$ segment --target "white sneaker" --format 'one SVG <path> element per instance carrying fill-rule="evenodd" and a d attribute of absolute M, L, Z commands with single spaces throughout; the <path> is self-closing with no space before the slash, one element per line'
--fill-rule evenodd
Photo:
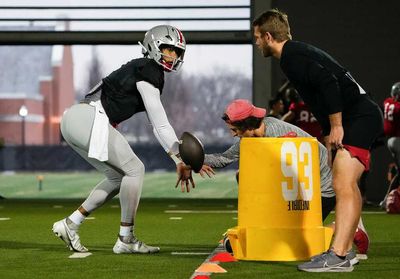
<path fill-rule="evenodd" d="M 55 235 L 65 242 L 71 251 L 82 252 L 88 252 L 88 249 L 81 244 L 80 242 L 80 238 L 76 230 L 71 229 L 68 225 L 65 217 L 65 219 L 58 221 L 53 224 L 53 226 L 52 230 Z"/>
<path fill-rule="evenodd" d="M 135 237 L 133 237 L 129 243 L 122 242 L 118 236 L 117 242 L 114 244 L 113 251 L 116 254 L 137 253 L 143 254 L 150 253 L 158 253 L 160 250 L 160 248 L 147 245 L 144 243 L 140 241 Z"/>

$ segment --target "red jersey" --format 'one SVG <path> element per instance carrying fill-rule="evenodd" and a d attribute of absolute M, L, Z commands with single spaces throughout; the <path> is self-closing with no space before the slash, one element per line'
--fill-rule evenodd
<path fill-rule="evenodd" d="M 386 136 L 393 137 L 400 137 L 400 103 L 399 101 L 395 101 L 391 96 L 384 101 L 384 132 Z"/>
<path fill-rule="evenodd" d="M 306 104 L 303 102 L 296 103 L 292 102 L 289 107 L 289 111 L 292 111 L 295 115 L 295 117 L 292 123 L 308 133 L 314 137 L 318 138 L 318 140 L 322 140 L 323 136 L 322 133 L 322 129 L 320 125 L 315 118 Z"/>

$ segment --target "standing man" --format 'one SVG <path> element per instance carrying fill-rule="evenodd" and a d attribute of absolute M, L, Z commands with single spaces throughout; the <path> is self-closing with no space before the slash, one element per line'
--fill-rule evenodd
<path fill-rule="evenodd" d="M 400 159 L 400 82 L 396 82 L 392 87 L 391 92 L 391 97 L 384 100 L 384 131 L 385 135 L 388 139 L 387 142 L 387 146 L 393 157 L 397 170 L 397 172 L 392 179 L 389 185 L 387 193 L 383 201 L 382 202 L 381 206 L 386 207 L 386 200 L 388 195 L 391 191 L 399 186 Z"/>
<path fill-rule="evenodd" d="M 315 257 L 309 262 L 299 265 L 298 270 L 313 272 L 352 271 L 352 266 L 345 256 L 351 246 L 361 212 L 362 202 L 361 195 L 357 183 L 363 171 L 369 169 L 370 148 L 373 142 L 383 131 L 383 118 L 379 108 L 369 97 L 364 90 L 353 78 L 350 73 L 327 53 L 315 47 L 308 44 L 292 40 L 287 15 L 275 9 L 265 12 L 253 21 L 254 33 L 255 40 L 264 57 L 272 56 L 280 60 L 281 68 L 321 125 L 333 172 L 333 184 L 336 195 L 335 235 L 330 250 Z"/>
<path fill-rule="evenodd" d="M 115 126 L 139 112 L 146 112 L 153 127 L 153 131 L 160 144 L 176 163 L 178 175 L 183 174 L 185 166 L 180 160 L 178 139 L 173 128 L 170 124 L 160 99 L 164 83 L 164 72 L 175 72 L 182 66 L 186 43 L 181 31 L 171 25 L 160 25 L 152 28 L 145 35 L 142 46 L 143 58 L 134 59 L 123 65 L 102 80 L 85 98 L 81 103 L 74 105 L 65 112 L 61 122 L 61 132 L 67 143 L 82 157 L 106 177 L 96 185 L 86 200 L 73 212 L 67 217 L 54 223 L 53 228 L 54 234 L 66 243 L 69 249 L 78 252 L 88 252 L 87 248 L 81 243 L 78 231 L 85 218 L 91 213 L 118 194 L 121 207 L 121 215 L 119 233 L 112 251 L 117 254 L 152 253 L 159 253 L 159 247 L 151 246 L 144 243 L 135 236 L 134 226 L 135 218 L 140 199 L 144 176 L 145 168 L 141 161 L 132 150 L 128 142 Z M 194 187 L 193 181 L 189 174 L 186 181 L 186 185 L 191 182 Z"/>

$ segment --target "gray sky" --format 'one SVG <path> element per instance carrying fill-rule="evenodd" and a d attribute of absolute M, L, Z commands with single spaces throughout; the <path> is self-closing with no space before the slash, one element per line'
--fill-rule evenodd
<path fill-rule="evenodd" d="M 251 53 L 251 45 L 188 45 L 184 60 L 184 64 L 180 71 L 189 74 L 194 74 L 207 75 L 212 74 L 216 71 L 226 70 L 226 69 L 237 72 L 239 74 L 251 77 L 252 70 Z M 139 46 L 98 46 L 97 49 L 103 69 L 104 73 L 107 74 L 116 69 L 133 58 L 142 57 L 141 51 Z M 77 89 L 83 88 L 88 77 L 88 69 L 90 60 L 92 56 L 91 51 L 91 46 L 73 46 L 74 66 L 74 74 L 75 84 Z"/>
<path fill-rule="evenodd" d="M 228 69 L 250 77 L 252 69 L 251 54 L 251 45 L 188 45 L 185 57 L 184 65 L 181 70 L 185 73 L 192 74 L 211 74 L 215 71 Z M 69 10 L 32 10 L 28 12 L 19 10 L 0 10 L 0 17 L 54 17 L 58 16 L 79 17 L 198 17 L 204 16 L 227 17 L 237 16 L 244 17 L 249 17 L 249 9 L 228 10 L 202 10 L 198 11 L 191 9 L 186 10 L 105 10 L 85 10 L 81 11 Z M 155 22 L 150 21 L 136 22 L 119 22 L 115 23 L 99 22 L 71 22 L 71 30 L 146 30 L 158 24 L 171 24 L 183 30 L 224 30 L 232 29 L 237 30 L 249 30 L 249 21 L 234 22 L 230 21 L 213 21 L 191 21 L 181 22 L 177 21 Z M 178 6 L 182 4 L 186 6 L 195 5 L 248 5 L 250 0 L 220 0 L 216 1 L 204 0 L 173 0 L 163 1 L 159 0 L 131 1 L 115 0 L 111 1 L 87 0 L 83 2 L 79 0 L 54 1 L 50 0 L 2 0 L 0 5 L 27 6 L 42 5 L 58 6 L 78 6 L 83 4 L 87 6 L 109 6 L 113 5 L 118 6 L 160 6 L 165 5 Z M 132 59 L 142 56 L 139 46 L 121 46 L 103 45 L 98 47 L 98 52 L 105 75 Z M 84 88 L 88 75 L 89 62 L 92 56 L 90 46 L 73 46 L 75 89 Z M 12 22 L 13 25 L 28 24 L 23 22 Z M 40 24 L 55 24 L 52 22 L 46 22 Z"/>

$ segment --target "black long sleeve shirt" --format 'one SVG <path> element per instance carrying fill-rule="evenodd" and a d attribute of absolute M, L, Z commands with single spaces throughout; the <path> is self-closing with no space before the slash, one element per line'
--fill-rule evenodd
<path fill-rule="evenodd" d="M 119 123 L 129 118 L 137 112 L 145 111 L 145 106 L 137 88 L 136 82 L 143 81 L 148 82 L 158 89 L 159 89 L 161 94 L 164 84 L 164 72 L 162 67 L 153 60 L 148 58 L 137 58 L 139 59 L 134 59 L 120 67 L 105 78 L 103 80 L 101 99 L 102 104 L 111 123 Z"/>
<path fill-rule="evenodd" d="M 329 115 L 342 111 L 343 120 L 352 115 L 352 106 L 366 96 L 366 93 L 351 76 L 349 72 L 327 53 L 311 45 L 304 43 L 290 40 L 285 43 L 283 47 L 280 62 L 281 68 L 287 77 L 297 90 L 305 102 L 311 109 L 313 113 L 323 128 L 324 135 L 328 135 L 330 131 Z"/>

